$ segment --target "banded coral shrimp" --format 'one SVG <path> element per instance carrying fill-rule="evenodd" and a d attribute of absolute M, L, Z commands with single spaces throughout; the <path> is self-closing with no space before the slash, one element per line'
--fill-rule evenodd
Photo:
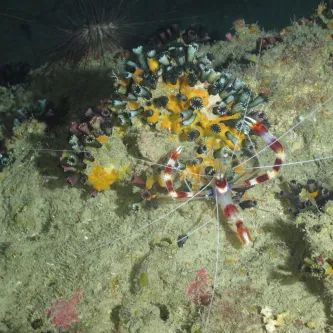
<path fill-rule="evenodd" d="M 135 281 L 131 295 L 125 301 L 122 309 L 119 314 L 121 327 L 127 319 L 133 325 L 141 325 L 134 319 L 130 319 L 132 309 L 141 306 L 140 314 L 148 320 L 147 326 L 140 326 L 149 330 L 152 325 L 158 325 L 155 320 L 159 313 L 163 317 L 162 321 L 169 322 L 172 328 L 160 326 L 172 332 L 177 330 L 172 323 L 177 319 L 183 322 L 171 309 L 176 309 L 184 318 L 192 318 L 191 327 L 198 325 L 199 312 L 195 312 L 191 317 L 191 308 L 178 306 L 186 299 L 186 290 L 194 279 L 195 273 L 200 269 L 214 266 L 215 258 L 213 245 L 216 229 L 212 225 L 203 231 L 202 226 L 206 226 L 211 219 L 212 204 L 197 202 L 177 204 L 173 210 L 162 208 L 166 213 L 158 218 L 152 218 L 148 225 L 139 221 L 133 235 L 145 235 L 144 239 L 151 239 L 152 235 L 145 229 L 166 219 L 165 228 L 160 227 L 157 235 L 151 243 L 147 256 L 139 254 L 135 275 L 142 286 L 138 287 Z M 255 235 L 255 244 L 253 249 L 240 250 L 232 236 L 225 237 L 221 249 L 220 257 L 224 258 L 221 272 L 217 275 L 222 277 L 216 286 L 217 296 L 213 304 L 210 323 L 214 328 L 207 327 L 213 331 L 217 327 L 221 327 L 222 331 L 228 332 L 246 327 L 251 331 L 260 330 L 261 324 L 260 319 L 256 318 L 256 308 L 260 302 L 268 303 L 278 311 L 284 311 L 283 307 L 290 304 L 286 301 L 281 308 L 277 302 L 269 298 L 271 294 L 280 299 L 278 294 L 283 290 L 282 294 L 286 298 L 290 288 L 273 279 L 270 283 L 263 282 L 263 277 L 270 278 L 271 267 L 276 268 L 280 262 L 280 258 L 288 255 L 283 241 L 277 239 L 276 234 L 283 233 L 286 229 L 290 234 L 295 233 L 290 226 L 274 235 L 274 225 L 278 213 L 283 220 L 283 208 L 274 198 L 274 192 L 278 192 L 278 187 L 273 193 L 268 184 L 265 189 L 253 195 L 255 199 L 259 198 L 266 205 L 261 204 L 258 212 L 242 212 L 244 220 Z M 200 235 L 192 234 L 183 249 L 176 249 L 176 236 L 187 230 L 200 229 Z M 183 290 L 180 295 L 172 293 L 172 298 L 165 299 L 167 286 L 172 285 L 172 290 L 179 288 Z M 270 231 L 262 232 L 260 226 L 255 224 L 255 220 L 260 218 Z M 128 240 L 122 236 L 114 242 L 103 244 L 110 245 L 113 250 L 118 248 L 118 241 Z M 193 226 L 193 222 L 201 212 L 202 224 Z M 225 291 L 221 298 L 219 283 L 225 286 Z M 157 302 L 159 311 L 153 306 L 146 303 Z M 143 287 L 144 277 L 149 279 L 149 284 Z M 243 318 L 238 320 L 239 311 L 244 311 Z M 141 295 L 144 299 L 139 300 L 135 301 L 135 295 Z M 134 245 L 137 252 L 140 245 L 134 241 Z M 187 283 L 178 281 L 188 276 Z M 302 287 L 297 291 L 303 295 L 304 291 Z M 186 211 L 180 210 L 180 206 L 187 207 Z M 267 265 L 267 272 L 261 265 Z M 293 277 L 286 275 L 284 279 L 289 279 Z M 132 236 L 127 230 L 127 238 Z M 259 256 L 263 256 L 265 260 L 259 260 Z M 129 313 L 122 313 L 126 308 Z M 174 220 L 172 214 L 178 215 Z M 259 271 L 263 276 L 257 276 Z M 294 302 L 299 302 L 298 297 Z M 192 225 L 187 228 L 186 224 Z M 117 249 L 112 252 L 117 253 Z M 183 323 L 184 327 L 188 324 Z"/>
<path fill-rule="evenodd" d="M 289 255 L 283 240 L 287 238 L 277 239 L 276 235 L 282 236 L 283 230 L 267 239 L 267 229 L 275 230 L 274 224 L 277 219 L 277 214 L 283 220 L 283 206 L 274 198 L 274 194 L 280 191 L 275 183 L 275 191 L 270 188 L 274 184 L 266 184 L 249 190 L 249 194 L 260 193 L 253 196 L 255 200 L 259 199 L 267 206 L 257 213 L 244 211 L 244 220 L 249 221 L 253 231 L 259 229 L 260 235 L 257 239 L 253 250 L 240 251 L 235 255 L 234 248 L 223 241 L 224 245 L 220 257 L 226 258 L 223 266 L 229 266 L 232 272 L 225 270 L 218 275 L 223 275 L 222 281 L 226 281 L 226 294 L 223 301 L 219 298 L 212 308 L 214 318 L 211 318 L 210 325 L 217 327 L 226 332 L 238 329 L 259 330 L 261 326 L 260 318 L 255 315 L 258 303 L 268 303 L 278 311 L 283 312 L 286 306 L 291 307 L 287 297 L 291 287 L 287 287 L 272 278 L 270 268 L 266 271 L 264 267 L 278 267 L 281 257 Z M 182 254 L 175 250 L 175 242 L 171 241 L 171 236 L 165 238 L 165 234 L 179 235 L 184 233 L 184 225 L 180 225 L 180 221 L 185 224 L 194 220 L 201 212 L 203 221 L 210 221 L 212 206 L 207 210 L 207 203 L 201 202 L 192 202 L 187 210 L 179 212 L 180 203 L 173 209 L 158 218 L 150 218 L 151 222 L 147 224 L 139 223 L 133 233 L 146 234 L 146 228 L 167 218 L 167 225 L 171 232 L 166 232 L 160 229 L 159 235 L 151 245 L 155 253 L 151 253 L 141 261 L 138 275 L 147 274 L 153 291 L 147 289 L 143 292 L 145 300 L 147 295 L 159 304 L 166 305 L 167 309 L 175 308 L 179 316 L 191 317 L 191 310 L 187 308 L 179 308 L 189 283 L 182 283 L 183 292 L 180 296 L 172 292 L 172 298 L 167 300 L 168 304 L 161 303 L 165 286 L 170 285 L 174 286 L 179 285 L 179 277 L 186 275 L 189 267 L 196 264 L 196 269 L 192 269 L 192 277 L 186 281 L 192 282 L 196 272 L 210 264 L 214 267 L 215 257 L 212 253 L 212 235 L 208 241 L 202 233 L 199 241 L 196 237 L 190 237 L 192 246 L 187 243 Z M 294 135 L 295 140 L 283 142 L 291 161 L 296 157 L 296 162 L 302 163 L 304 150 L 299 156 L 299 147 L 303 144 L 304 149 L 308 148 L 312 155 L 312 147 L 306 145 L 301 136 L 307 138 L 308 132 L 297 134 L 299 126 L 288 126 L 284 125 L 287 129 L 292 128 L 288 133 Z M 302 285 L 292 286 L 293 295 L 289 295 L 295 304 L 304 306 L 299 298 L 298 293 L 304 295 L 304 289 Z M 308 112 L 307 121 L 317 119 L 324 119 L 325 115 L 317 115 L 323 110 L 319 107 Z M 294 236 L 297 240 L 288 239 L 295 247 L 293 251 L 297 251 L 297 247 L 300 237 L 291 227 L 285 226 L 288 233 Z M 260 232 L 260 227 L 255 222 L 259 215 L 266 225 L 266 233 Z M 276 126 L 281 126 L 294 118 L 290 112 L 285 118 L 280 119 Z M 287 170 L 288 177 L 295 178 L 297 170 Z M 168 321 L 171 326 L 176 318 L 170 311 Z M 313 313 L 309 308 L 307 313 L 297 314 L 297 309 L 292 315 L 296 317 Z M 172 257 L 172 262 L 169 266 L 164 260 L 163 255 Z M 133 304 L 134 308 L 139 305 L 132 299 L 127 299 L 127 304 Z M 271 155 L 268 159 L 264 158 L 264 164 L 272 165 Z M 307 177 L 313 177 L 314 169 L 307 170 Z M 328 181 L 327 174 L 328 170 L 324 170 L 321 175 Z M 293 279 L 289 274 L 280 279 Z M 284 140 L 288 139 L 288 135 L 280 134 L 278 138 L 282 135 Z M 216 317 L 220 310 L 219 318 L 222 323 L 218 323 Z M 196 318 L 189 326 L 195 327 Z M 112 242 L 104 245 L 118 246 Z M 327 155 L 328 159 L 330 151 L 328 146 Z M 328 98 L 324 106 L 330 102 Z M 204 258 L 199 263 L 198 258 Z M 229 298 L 234 292 L 234 298 Z M 272 279 L 268 283 L 265 279 Z M 290 151 L 291 144 L 294 150 Z M 171 212 L 178 216 L 173 217 Z M 183 329 L 188 326 L 184 323 Z M 317 133 L 320 129 L 314 129 Z M 320 306 L 316 311 L 320 312 Z M 299 327 L 293 328 L 299 331 Z M 194 229 L 189 226 L 188 230 Z M 282 133 L 287 133 L 286 129 Z"/>
<path fill-rule="evenodd" d="M 9 171 L 15 174 L 16 189 L 8 178 L 3 179 L 3 187 L 11 196 L 5 196 L 1 208 L 8 221 L 7 237 L 14 242 L 11 246 L 4 247 L 6 275 L 10 275 L 11 279 L 3 278 L 6 286 L 22 299 L 27 300 L 31 306 L 27 310 L 14 301 L 8 301 L 5 309 L 20 309 L 16 313 L 22 324 L 45 316 L 45 303 L 51 303 L 52 298 L 68 295 L 78 287 L 83 291 L 84 299 L 78 307 L 82 323 L 87 331 L 113 331 L 135 332 L 139 330 L 143 332 L 177 332 L 200 331 L 204 309 L 192 306 L 186 291 L 198 271 L 204 268 L 213 275 L 216 259 L 216 239 L 214 222 L 192 234 L 180 250 L 176 243 L 176 236 L 190 232 L 211 221 L 214 205 L 204 200 L 176 203 L 171 206 L 161 204 L 157 211 L 141 209 L 138 213 L 127 214 L 130 210 L 128 188 L 125 196 L 119 197 L 116 191 L 105 192 L 95 200 L 81 201 L 77 189 L 53 187 L 51 192 L 45 187 L 41 175 L 33 169 L 32 155 L 21 163 L 15 163 Z M 318 327 L 324 327 L 325 312 L 316 295 L 310 293 L 302 282 L 298 282 L 291 265 L 296 263 L 302 243 L 300 235 L 291 221 L 285 222 L 286 217 L 282 203 L 274 197 L 280 191 L 278 179 L 247 191 L 250 198 L 258 201 L 258 209 L 242 211 L 243 218 L 252 233 L 255 244 L 242 250 L 240 242 L 229 232 L 221 232 L 219 255 L 221 264 L 215 288 L 215 295 L 207 328 L 211 331 L 233 332 L 241 331 L 258 332 L 263 331 L 260 315 L 256 312 L 259 307 L 270 306 L 276 315 L 289 310 L 292 323 L 286 327 L 291 331 L 305 331 L 304 322 L 316 315 Z M 273 67 L 269 68 L 275 82 L 280 79 L 281 83 L 275 87 L 271 102 L 265 107 L 271 126 L 270 131 L 278 138 L 296 123 L 299 112 L 297 98 L 301 98 L 307 107 L 312 105 L 328 94 L 331 78 L 323 79 L 321 72 L 312 73 L 319 68 L 310 62 L 306 94 L 303 89 L 305 72 L 295 70 L 285 79 L 296 80 L 285 83 Z M 331 122 L 330 114 L 322 113 L 329 104 L 329 100 L 323 107 L 311 109 L 307 114 L 311 114 L 303 124 L 307 124 L 303 132 L 300 125 L 280 140 L 286 149 L 289 163 L 331 156 L 329 130 Z M 5 208 L 18 204 L 18 196 L 14 196 L 15 190 L 19 190 L 21 198 L 29 193 L 30 205 L 34 206 L 42 228 L 31 234 L 23 230 L 18 235 L 9 232 L 11 223 L 17 227 L 20 218 L 25 217 L 28 230 L 33 230 L 28 222 L 29 203 L 16 209 L 13 218 Z M 288 179 L 319 177 L 328 182 L 330 170 L 328 163 L 316 165 L 309 163 L 294 169 L 287 166 L 281 169 L 281 177 Z M 243 72 L 244 81 L 251 82 L 255 90 L 259 84 L 267 85 L 267 61 L 272 57 L 274 62 L 280 66 L 286 66 L 284 73 L 293 71 L 295 64 L 280 64 L 278 48 L 263 55 L 258 74 L 259 81 L 253 79 L 253 67 Z M 273 160 L 271 153 L 264 157 L 261 152 L 260 157 L 262 165 L 271 165 Z M 151 229 L 145 226 L 153 221 L 158 229 L 157 235 L 152 235 Z M 275 274 L 285 262 L 289 263 L 281 275 Z M 192 153 L 191 147 L 184 146 L 184 158 Z M 24 181 L 30 185 L 28 193 L 19 183 Z M 302 61 L 310 59 L 307 52 L 304 59 L 303 48 L 296 56 L 303 55 Z M 288 101 L 288 90 L 294 88 L 294 97 Z M 111 245 L 88 251 L 101 243 Z M 289 111 L 279 120 L 281 109 Z M 316 51 L 323 57 L 315 60 L 325 59 L 325 52 Z M 19 278 L 11 276 L 12 267 Z M 163 163 L 167 163 L 168 155 L 162 152 L 165 157 Z M 315 119 L 319 126 L 310 126 Z M 23 278 L 28 278 L 29 283 L 22 283 Z M 114 243 L 109 244 L 120 235 L 120 239 Z M 170 146 L 170 141 L 166 140 L 165 146 Z M 320 147 L 316 140 L 324 144 Z"/>

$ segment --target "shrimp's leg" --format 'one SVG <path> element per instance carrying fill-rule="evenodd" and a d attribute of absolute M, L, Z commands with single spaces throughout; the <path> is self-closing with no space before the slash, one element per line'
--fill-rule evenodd
<path fill-rule="evenodd" d="M 197 192 L 189 191 L 191 192 L 181 191 L 175 191 L 174 188 L 171 175 L 173 170 L 175 169 L 175 165 L 180 154 L 182 149 L 182 147 L 178 147 L 175 152 L 174 151 L 168 161 L 167 165 L 164 170 L 163 173 L 163 177 L 165 184 L 165 186 L 170 196 L 174 199 L 182 198 L 199 197 L 212 196 L 212 191 L 206 190 L 208 191 L 201 191 Z"/>
<path fill-rule="evenodd" d="M 234 187 L 235 188 L 240 187 L 238 188 L 253 186 L 257 184 L 262 183 L 271 179 L 275 177 L 279 171 L 285 160 L 286 155 L 285 154 L 283 145 L 270 133 L 266 126 L 259 122 L 249 117 L 245 117 L 245 122 L 254 132 L 260 136 L 263 140 L 275 154 L 276 157 L 274 163 L 272 170 L 265 173 L 252 179 L 245 181 L 244 183 Z"/>
<path fill-rule="evenodd" d="M 216 201 L 221 207 L 227 219 L 235 223 L 237 229 L 237 233 L 243 244 L 243 245 L 247 245 L 253 242 L 251 236 L 249 229 L 245 226 L 237 209 L 233 202 L 231 194 L 231 186 L 228 185 L 227 181 L 224 177 L 220 178 L 216 177 L 215 180 L 215 191 Z"/>

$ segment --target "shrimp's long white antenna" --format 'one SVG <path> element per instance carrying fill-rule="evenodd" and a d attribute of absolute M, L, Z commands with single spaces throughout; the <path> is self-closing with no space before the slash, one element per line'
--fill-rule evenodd
<path fill-rule="evenodd" d="M 176 207 L 164 215 L 153 221 L 148 223 L 137 229 L 133 232 L 129 233 L 124 236 L 120 236 L 110 242 L 101 244 L 95 247 L 79 253 L 76 254 L 78 255 L 82 255 L 90 252 L 95 250 L 99 248 L 110 246 L 123 239 L 128 238 L 132 236 L 136 236 L 138 234 L 143 230 L 149 227 L 166 218 L 174 212 L 180 208 L 185 205 L 190 201 L 194 199 L 198 195 L 211 185 L 212 181 L 207 184 L 199 191 L 193 196 Z"/>
<path fill-rule="evenodd" d="M 43 149 L 35 148 L 33 149 L 27 149 L 27 151 L 32 151 L 59 152 L 69 152 L 76 153 L 76 151 L 72 149 L 48 149 Z M 165 165 L 153 162 L 148 160 L 137 158 L 132 156 L 131 158 L 135 159 L 135 160 L 139 161 L 156 166 L 167 167 L 167 165 Z M 199 177 L 210 178 L 214 178 L 211 176 L 209 176 L 196 173 L 184 170 L 182 170 L 183 173 L 188 174 L 194 175 Z M 89 151 L 83 150 L 82 149 L 81 153 L 89 153 Z M 171 169 L 179 171 L 177 167 L 171 167 Z"/>
<path fill-rule="evenodd" d="M 311 117 L 311 116 L 317 112 L 325 105 L 330 101 L 333 99 L 333 95 L 331 95 L 326 101 L 321 104 L 307 115 L 302 118 L 301 120 L 290 128 L 283 134 L 277 138 L 273 142 L 266 146 L 258 152 L 248 159 L 244 161 L 238 165 L 232 168 L 235 169 L 238 167 L 243 165 L 251 160 L 256 157 L 267 149 L 269 148 L 292 131 L 300 125 L 306 120 Z"/>
<path fill-rule="evenodd" d="M 255 154 L 257 153 L 255 146 L 255 145 L 252 140 L 250 136 L 251 135 L 247 135 L 247 137 L 253 147 Z M 259 157 L 257 155 L 257 159 L 260 166 L 261 163 Z"/>
<path fill-rule="evenodd" d="M 245 111 L 242 117 L 242 122 L 240 127 L 238 131 L 238 137 L 244 128 L 245 124 L 245 119 L 247 115 L 248 111 L 248 106 L 250 102 L 251 98 L 251 94 L 250 94 L 247 99 L 246 104 Z M 256 81 L 258 73 L 259 65 L 261 57 L 261 53 L 263 40 L 263 37 L 260 37 L 260 43 L 258 53 L 258 57 L 255 68 L 254 79 Z M 237 144 L 236 146 L 235 144 L 231 158 L 232 159 L 235 153 Z M 262 30 L 261 35 L 264 36 L 264 30 Z M 248 137 L 251 143 L 252 143 L 252 139 L 251 141 L 249 134 Z M 259 157 L 258 159 L 258 160 L 260 164 Z"/>
<path fill-rule="evenodd" d="M 201 225 L 197 228 L 188 233 L 183 237 L 177 240 L 178 243 L 183 241 L 190 237 L 192 235 L 197 232 L 201 229 L 206 226 L 214 220 L 212 219 L 209 220 L 203 224 Z"/>
<path fill-rule="evenodd" d="M 220 238 L 219 211 L 217 197 L 215 194 L 215 198 L 216 206 L 215 204 L 216 212 L 216 249 L 215 264 L 213 282 L 212 288 L 212 292 L 207 315 L 205 323 L 204 331 L 202 332 L 205 332 L 209 324 L 209 322 L 212 306 L 215 293 L 215 289 L 217 284 L 218 271 L 219 257 Z"/>
<path fill-rule="evenodd" d="M 320 161 L 326 160 L 333 159 L 333 155 L 330 155 L 330 156 L 319 158 L 312 159 L 299 161 L 286 163 L 281 164 L 281 167 L 295 165 L 308 163 Z M 265 168 L 272 168 L 278 165 L 266 165 L 264 166 L 252 167 L 244 168 L 244 170 L 260 169 Z"/>

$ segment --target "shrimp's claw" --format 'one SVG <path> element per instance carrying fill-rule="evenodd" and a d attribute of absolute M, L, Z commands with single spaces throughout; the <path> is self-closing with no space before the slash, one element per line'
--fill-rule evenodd
<path fill-rule="evenodd" d="M 236 222 L 237 232 L 244 246 L 245 246 L 253 242 L 249 229 L 247 228 L 241 220 L 237 220 Z"/>

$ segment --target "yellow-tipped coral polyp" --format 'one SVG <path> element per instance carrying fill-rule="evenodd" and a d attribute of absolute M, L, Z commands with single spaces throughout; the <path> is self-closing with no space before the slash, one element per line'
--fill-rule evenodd
<path fill-rule="evenodd" d="M 159 63 L 156 59 L 152 58 L 150 59 L 148 59 L 148 66 L 151 72 L 155 73 L 156 71 L 159 67 Z"/>

